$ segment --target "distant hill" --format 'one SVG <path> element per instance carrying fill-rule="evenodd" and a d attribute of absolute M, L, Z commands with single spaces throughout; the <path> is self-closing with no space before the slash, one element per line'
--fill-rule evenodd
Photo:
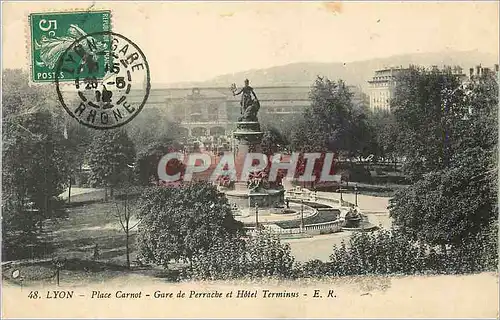
<path fill-rule="evenodd" d="M 339 62 L 327 63 L 306 62 L 296 63 L 262 69 L 257 69 L 234 73 L 221 75 L 204 82 L 189 82 L 168 84 L 169 87 L 208 87 L 217 86 L 228 87 L 233 83 L 240 85 L 247 77 L 255 87 L 279 85 L 311 85 L 317 75 L 326 76 L 331 79 L 343 79 L 347 84 L 361 87 L 364 92 L 368 87 L 367 81 L 371 78 L 375 70 L 385 67 L 394 66 L 406 66 L 413 64 L 427 66 L 436 65 L 440 67 L 447 65 L 461 65 L 467 74 L 469 68 L 480 64 L 484 66 L 491 67 L 498 62 L 498 57 L 492 54 L 487 54 L 474 51 L 461 52 L 450 51 L 448 52 L 409 54 L 392 56 L 390 57 L 344 63 Z"/>

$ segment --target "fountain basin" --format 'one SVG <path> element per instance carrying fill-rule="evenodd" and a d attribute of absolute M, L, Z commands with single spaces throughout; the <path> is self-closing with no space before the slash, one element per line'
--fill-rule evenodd
<path fill-rule="evenodd" d="M 228 190 L 224 192 L 230 203 L 234 203 L 240 208 L 253 208 L 257 205 L 259 209 L 271 209 L 269 208 L 283 209 L 284 197 L 285 189 L 263 189 L 255 191 L 247 190 Z"/>

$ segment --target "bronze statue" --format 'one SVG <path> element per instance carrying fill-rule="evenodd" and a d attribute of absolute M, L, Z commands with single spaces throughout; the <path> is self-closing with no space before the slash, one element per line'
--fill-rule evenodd
<path fill-rule="evenodd" d="M 239 122 L 246 121 L 250 122 L 254 122 L 258 121 L 257 117 L 257 113 L 260 108 L 260 104 L 256 95 L 253 89 L 249 84 L 249 80 L 247 78 L 244 82 L 244 87 L 238 90 L 234 82 L 231 87 L 231 92 L 232 90 L 234 96 L 242 94 L 240 103 L 241 109 L 241 116 L 238 120 Z"/>

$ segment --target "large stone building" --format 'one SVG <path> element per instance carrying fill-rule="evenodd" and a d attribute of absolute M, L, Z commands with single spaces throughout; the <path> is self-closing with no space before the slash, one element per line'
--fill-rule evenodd
<path fill-rule="evenodd" d="M 391 101 L 395 96 L 398 76 L 409 70 L 409 68 L 397 67 L 391 67 L 378 70 L 376 70 L 374 76 L 368 81 L 369 85 L 369 100 L 370 110 L 375 111 L 391 112 Z M 448 72 L 448 70 L 462 81 L 462 82 L 467 81 L 468 78 L 461 67 L 457 66 L 451 67 L 445 67 L 439 70 L 438 66 L 431 66 L 428 71 L 444 71 Z M 479 71 L 482 67 L 477 67 Z"/>
<path fill-rule="evenodd" d="M 171 88 L 163 88 L 156 86 L 152 86 L 146 108 L 158 108 L 165 111 L 170 119 L 178 123 L 185 137 L 222 136 L 230 136 L 240 115 L 240 96 L 233 96 L 229 87 Z M 260 102 L 259 119 L 264 123 L 271 118 L 278 118 L 295 114 L 301 114 L 311 103 L 309 96 L 310 86 L 270 86 L 266 87 L 253 87 Z M 356 87 L 350 87 L 353 97 L 353 103 L 360 104 L 364 102 L 364 94 Z"/>
<path fill-rule="evenodd" d="M 185 131 L 185 136 L 216 136 L 229 134 L 233 129 L 240 114 L 240 96 L 234 96 L 229 88 L 212 87 L 208 88 L 170 89 L 163 89 L 163 94 L 166 110 L 172 120 L 178 123 Z M 261 104 L 261 109 L 258 117 L 275 116 L 296 113 L 301 113 L 310 103 L 308 97 L 309 87 L 262 87 L 254 89 Z"/>
<path fill-rule="evenodd" d="M 396 85 L 396 81 L 398 76 L 407 69 L 391 67 L 392 68 L 385 68 L 380 70 L 376 70 L 374 75 L 371 80 L 368 81 L 369 85 L 369 100 L 370 110 L 375 111 L 379 111 L 390 112 L 390 101 L 394 96 Z"/>

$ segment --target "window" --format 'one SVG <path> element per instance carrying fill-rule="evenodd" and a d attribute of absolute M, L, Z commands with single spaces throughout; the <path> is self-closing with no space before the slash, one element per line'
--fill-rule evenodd
<path fill-rule="evenodd" d="M 191 108 L 191 114 L 201 114 L 201 107 L 198 105 L 193 105 Z"/>

